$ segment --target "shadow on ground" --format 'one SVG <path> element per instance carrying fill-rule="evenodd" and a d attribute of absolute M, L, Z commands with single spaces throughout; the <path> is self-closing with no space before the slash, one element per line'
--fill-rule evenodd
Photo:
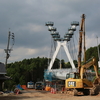
<path fill-rule="evenodd" d="M 41 98 L 43 96 L 36 96 L 32 97 L 26 96 L 0 96 L 0 100 L 20 100 L 32 98 L 34 99 L 35 98 Z"/>

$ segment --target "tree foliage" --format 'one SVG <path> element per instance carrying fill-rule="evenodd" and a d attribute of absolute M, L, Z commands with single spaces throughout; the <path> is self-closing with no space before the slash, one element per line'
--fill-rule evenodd
<path fill-rule="evenodd" d="M 87 49 L 86 54 L 86 60 L 90 59 L 91 57 L 95 57 L 97 61 L 99 60 L 98 53 L 98 47 L 100 52 L 100 44 L 97 48 L 97 46 L 93 47 L 89 47 L 91 48 Z"/>
<path fill-rule="evenodd" d="M 7 67 L 7 76 L 10 76 L 11 78 L 11 80 L 9 80 L 5 81 L 5 86 L 6 88 L 10 88 L 14 86 L 12 85 L 18 85 L 16 84 L 25 85 L 28 83 L 26 82 L 32 81 L 34 82 L 42 80 L 41 81 L 44 79 L 44 70 L 47 69 L 48 65 L 48 58 L 44 58 L 43 56 L 43 58 L 37 57 L 38 58 L 25 59 L 21 61 L 13 63 L 8 64 Z M 59 59 L 56 59 L 54 63 L 53 68 L 59 68 L 59 63 L 60 63 Z M 64 62 L 65 61 L 61 62 L 64 63 Z"/>

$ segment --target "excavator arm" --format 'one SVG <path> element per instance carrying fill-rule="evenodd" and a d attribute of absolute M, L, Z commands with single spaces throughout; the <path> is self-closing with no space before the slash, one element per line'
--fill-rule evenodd
<path fill-rule="evenodd" d="M 91 59 L 92 60 L 87 63 L 83 65 L 82 66 L 80 72 L 80 76 L 82 80 L 83 78 L 83 76 L 84 70 L 88 68 L 93 65 L 94 66 L 94 70 L 96 74 L 96 78 L 98 78 L 98 73 L 97 68 L 96 59 L 94 57 Z"/>

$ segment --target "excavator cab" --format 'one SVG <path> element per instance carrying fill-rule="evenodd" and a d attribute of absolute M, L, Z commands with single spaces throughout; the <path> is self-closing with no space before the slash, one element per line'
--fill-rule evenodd
<path fill-rule="evenodd" d="M 75 79 L 79 79 L 79 73 L 77 73 L 71 72 L 73 73 L 69 73 L 66 75 L 66 79 L 70 78 Z"/>

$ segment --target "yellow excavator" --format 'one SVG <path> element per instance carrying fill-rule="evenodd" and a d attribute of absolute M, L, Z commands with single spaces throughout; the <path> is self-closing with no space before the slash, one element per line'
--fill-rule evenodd
<path fill-rule="evenodd" d="M 81 92 L 85 95 L 90 95 L 88 94 L 93 95 L 95 95 L 99 93 L 100 89 L 100 79 L 98 73 L 96 61 L 97 60 L 93 57 L 94 58 L 91 58 L 89 62 L 84 64 L 85 65 L 82 65 L 81 69 L 80 67 L 80 72 L 75 73 L 71 73 L 67 74 L 65 84 L 65 88 L 67 89 L 67 93 L 69 91 L 73 91 L 74 96 L 78 95 L 79 92 Z M 95 73 L 87 72 L 86 73 L 86 69 L 90 67 L 91 66 L 92 66 L 93 64 Z M 92 78 L 96 77 L 95 78 L 95 79 Z"/>
<path fill-rule="evenodd" d="M 78 95 L 78 92 L 81 92 L 86 95 L 91 94 L 89 95 L 98 94 L 100 90 L 100 77 L 99 77 L 97 68 L 96 59 L 94 57 L 89 60 L 86 62 L 86 56 L 85 51 L 86 53 L 85 42 L 85 14 L 82 14 L 81 25 L 80 23 L 79 38 L 79 47 L 78 62 L 78 71 L 74 73 L 69 73 L 66 75 L 65 86 L 65 87 L 68 93 L 68 91 L 73 91 L 74 95 Z M 85 64 L 81 65 L 81 61 L 82 45 L 82 38 L 84 38 L 84 63 Z M 95 76 L 94 73 L 88 72 L 87 73 L 87 68 L 92 67 L 90 66 L 94 66 Z M 95 78 L 93 81 L 94 76 Z"/>

